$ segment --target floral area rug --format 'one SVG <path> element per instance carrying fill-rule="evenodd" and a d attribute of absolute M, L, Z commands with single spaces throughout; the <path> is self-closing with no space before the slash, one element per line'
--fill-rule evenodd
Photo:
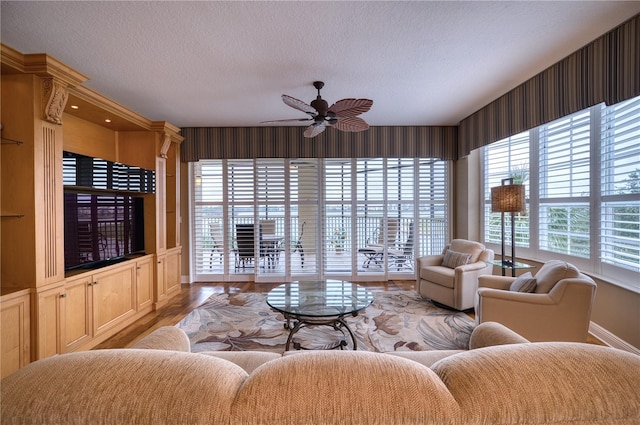
<path fill-rule="evenodd" d="M 467 349 L 471 332 L 475 322 L 466 314 L 441 308 L 424 299 L 415 291 L 374 292 L 374 302 L 356 317 L 349 316 L 344 318 L 355 335 L 359 350 L 379 352 Z M 266 293 L 245 293 L 231 294 L 224 293 L 214 295 L 184 318 L 177 326 L 187 333 L 191 342 L 193 352 L 260 350 L 280 353 L 284 351 L 289 332 L 284 326 L 285 320 L 282 314 L 273 311 L 266 303 Z M 330 326 L 315 326 L 301 329 L 293 338 L 304 347 L 318 349 L 331 347 L 344 336 Z"/>

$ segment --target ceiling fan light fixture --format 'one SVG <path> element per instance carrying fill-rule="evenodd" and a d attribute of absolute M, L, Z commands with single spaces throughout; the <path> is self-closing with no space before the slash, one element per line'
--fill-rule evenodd
<path fill-rule="evenodd" d="M 359 99 L 349 98 L 340 100 L 329 107 L 327 102 L 321 96 L 320 91 L 324 86 L 324 82 L 320 81 L 316 81 L 312 84 L 318 91 L 317 97 L 309 104 L 287 95 L 283 94 L 282 99 L 285 104 L 293 108 L 308 114 L 310 118 L 286 120 L 267 121 L 263 123 L 272 123 L 290 121 L 310 121 L 313 123 L 307 127 L 303 133 L 304 137 L 311 138 L 316 136 L 324 131 L 327 126 L 333 127 L 341 131 L 355 132 L 367 130 L 369 126 L 365 121 L 356 116 L 368 111 L 374 102 L 369 99 Z"/>

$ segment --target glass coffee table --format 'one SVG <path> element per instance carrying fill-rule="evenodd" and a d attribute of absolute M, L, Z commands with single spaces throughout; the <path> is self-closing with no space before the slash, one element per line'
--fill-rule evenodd
<path fill-rule="evenodd" d="M 329 349 L 343 349 L 348 346 L 347 334 L 351 340 L 355 351 L 357 347 L 357 342 L 353 333 L 344 319 L 348 316 L 356 316 L 363 310 L 369 306 L 373 300 L 373 295 L 371 291 L 354 283 L 335 280 L 322 280 L 320 281 L 300 281 L 282 284 L 270 291 L 267 296 L 267 304 L 274 310 L 283 314 L 286 321 L 284 327 L 290 331 L 287 340 L 285 350 L 289 350 L 292 343 L 295 349 L 308 349 L 293 340 L 295 335 L 303 327 L 328 326 L 341 333 L 342 337 L 338 343 Z"/>

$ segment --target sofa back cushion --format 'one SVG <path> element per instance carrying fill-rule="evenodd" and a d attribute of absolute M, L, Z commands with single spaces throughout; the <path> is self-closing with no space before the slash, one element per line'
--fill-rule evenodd
<path fill-rule="evenodd" d="M 477 262 L 482 252 L 486 249 L 484 245 L 478 242 L 468 240 L 464 239 L 453 239 L 450 244 L 449 249 L 456 252 L 462 253 L 471 254 L 471 257 L 468 262 L 469 264 Z"/>
<path fill-rule="evenodd" d="M 580 276 L 580 271 L 573 265 L 564 261 L 558 260 L 552 260 L 545 263 L 535 275 L 536 283 L 537 285 L 535 291 L 537 293 L 548 293 L 555 285 L 560 280 L 570 278 L 576 278 Z"/>
<path fill-rule="evenodd" d="M 72 353 L 48 358 L 32 363 L 2 380 L 1 391 L 2 405 L 0 423 L 67 424 L 75 423 L 92 424 L 202 424 L 229 423 L 229 416 L 233 399 L 247 376 L 241 368 L 227 361 L 191 353 L 142 349 L 113 349 Z"/>
<path fill-rule="evenodd" d="M 237 395 L 233 408 L 234 423 L 291 424 L 364 424 L 369 423 L 392 424 L 410 423 L 431 424 L 454 423 L 459 414 L 457 403 L 440 380 L 430 369 L 411 360 L 383 354 L 360 351 L 307 351 L 273 360 L 256 369 L 249 377 Z"/>
<path fill-rule="evenodd" d="M 640 356 L 619 350 L 590 344 L 558 342 L 505 345 L 476 349 L 445 358 L 431 367 L 441 378 L 460 405 L 462 414 L 461 423 L 510 424 L 538 423 L 587 424 L 635 423 L 640 415 Z"/>

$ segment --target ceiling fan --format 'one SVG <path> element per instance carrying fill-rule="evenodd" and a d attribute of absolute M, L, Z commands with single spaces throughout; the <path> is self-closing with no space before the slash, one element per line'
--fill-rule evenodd
<path fill-rule="evenodd" d="M 342 131 L 353 132 L 357 132 L 366 130 L 370 127 L 365 121 L 356 116 L 368 111 L 371 107 L 374 101 L 367 99 L 359 99 L 349 98 L 340 100 L 329 107 L 327 101 L 321 98 L 320 91 L 324 86 L 324 82 L 320 81 L 316 81 L 312 84 L 318 91 L 317 97 L 309 104 L 287 95 L 283 94 L 282 99 L 284 103 L 293 108 L 306 113 L 311 117 L 306 118 L 269 121 L 263 123 L 288 122 L 296 122 L 313 121 L 304 131 L 304 137 L 311 138 L 323 132 L 328 125 Z"/>

